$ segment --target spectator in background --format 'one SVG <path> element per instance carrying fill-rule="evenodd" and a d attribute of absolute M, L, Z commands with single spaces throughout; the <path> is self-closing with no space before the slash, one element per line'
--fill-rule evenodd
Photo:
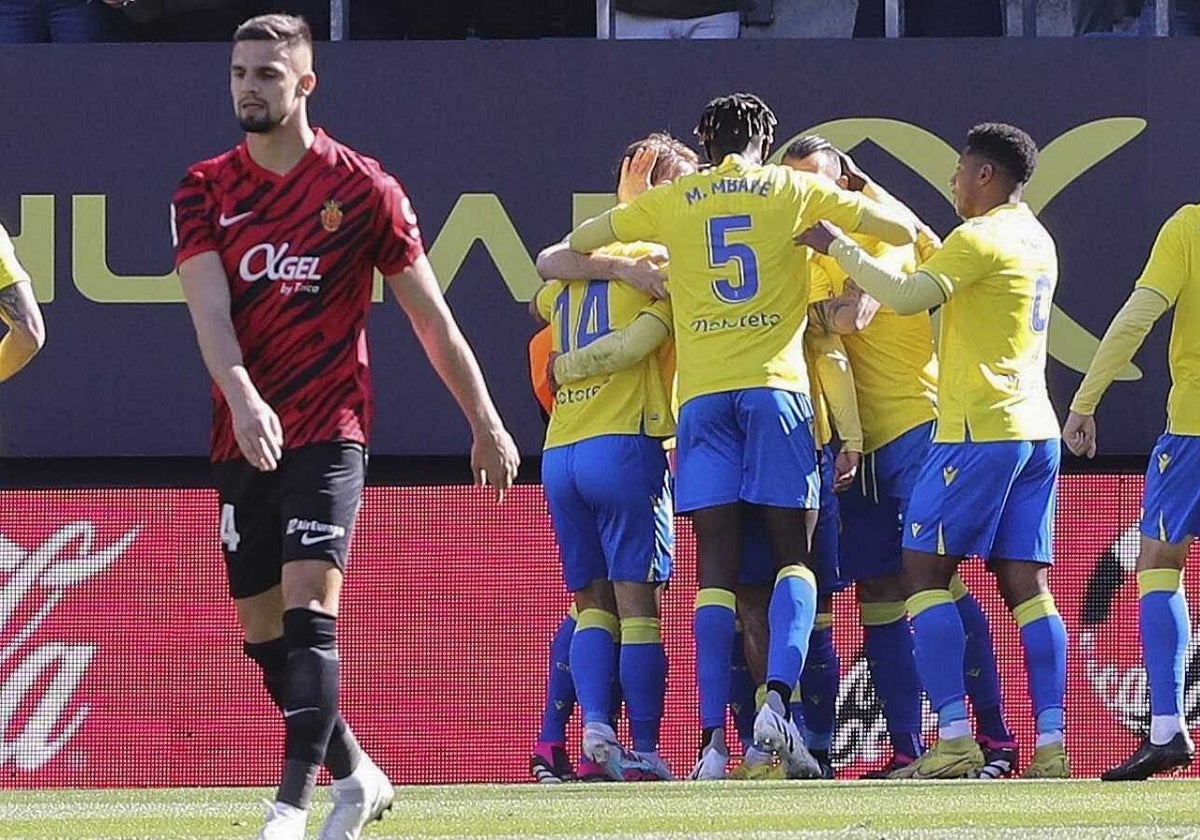
<path fill-rule="evenodd" d="M 98 0 L 0 0 L 0 43 L 72 43 L 105 41 L 108 37 L 109 14 L 104 4 Z M 111 4 L 119 4 L 122 0 L 105 0 Z"/>
<path fill-rule="evenodd" d="M 329 0 L 103 0 L 109 5 L 122 11 L 125 19 L 118 29 L 122 40 L 149 42 L 168 42 L 229 41 L 237 27 L 249 17 L 283 11 L 300 15 L 306 19 L 316 40 L 329 39 L 330 21 Z M 1 7 L 9 0 L 0 0 Z"/>
<path fill-rule="evenodd" d="M 1072 0 L 1072 18 L 1075 35 L 1088 35 L 1113 33 L 1124 18 L 1136 18 L 1136 24 L 1121 34 L 1142 35 L 1156 35 L 1155 0 Z M 1173 36 L 1196 35 L 1200 30 L 1200 0 L 1171 0 L 1171 11 L 1169 19 L 1169 34 Z"/>
<path fill-rule="evenodd" d="M 705 39 L 738 38 L 740 33 L 740 13 L 744 3 L 740 0 L 609 0 L 615 3 L 615 37 L 622 39 Z"/>
<path fill-rule="evenodd" d="M 461 40 L 472 36 L 482 38 L 538 38 L 550 35 L 585 34 L 569 31 L 572 21 L 583 20 L 582 27 L 591 24 L 591 0 L 442 0 L 438 3 L 427 0 L 350 0 L 349 22 L 351 38 L 356 40 L 433 39 Z M 565 27 L 568 31 L 556 31 L 556 27 Z M 585 5 L 582 14 L 576 6 Z"/>
<path fill-rule="evenodd" d="M 949 2 L 942 0 L 907 0 L 903 4 L 903 36 L 912 37 L 1004 36 L 1004 5 L 1002 0 L 956 0 Z M 853 37 L 885 37 L 884 0 L 859 0 L 853 32 Z"/>

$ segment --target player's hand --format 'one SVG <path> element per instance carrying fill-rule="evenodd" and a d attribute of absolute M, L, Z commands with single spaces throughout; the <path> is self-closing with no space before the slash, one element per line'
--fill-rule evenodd
<path fill-rule="evenodd" d="M 861 460 L 861 452 L 842 451 L 836 456 L 834 466 L 834 492 L 841 492 L 848 488 L 854 481 L 857 475 Z"/>
<path fill-rule="evenodd" d="M 917 234 L 916 245 L 919 261 L 924 262 L 930 259 L 937 251 L 941 250 L 943 244 L 939 235 L 923 221 L 914 216 L 915 226 Z"/>
<path fill-rule="evenodd" d="M 630 261 L 620 269 L 620 280 L 641 292 L 650 296 L 657 300 L 667 299 L 668 295 L 666 284 L 667 276 L 667 263 L 665 257 L 658 255 L 649 255 Z"/>
<path fill-rule="evenodd" d="M 658 158 L 657 151 L 647 146 L 641 146 L 632 157 L 627 157 L 622 160 L 620 177 L 617 189 L 617 199 L 619 203 L 629 203 L 651 188 L 651 175 Z"/>
<path fill-rule="evenodd" d="M 842 172 L 846 177 L 848 181 L 848 188 L 853 191 L 862 191 L 870 179 L 866 174 L 857 164 L 849 154 L 840 151 L 837 153 L 840 160 Z"/>
<path fill-rule="evenodd" d="M 234 434 L 240 450 L 250 465 L 262 471 L 272 471 L 276 469 L 283 453 L 283 430 L 278 416 L 267 402 L 257 395 L 241 403 L 230 403 Z"/>
<path fill-rule="evenodd" d="M 548 386 L 552 395 L 556 394 L 560 387 L 560 385 L 556 377 L 555 370 L 555 362 L 561 354 L 553 351 L 548 355 L 546 371 L 546 377 Z"/>
<path fill-rule="evenodd" d="M 514 441 L 506 429 L 498 424 L 481 432 L 474 434 L 471 451 L 471 464 L 475 482 L 477 486 L 491 485 L 495 492 L 497 503 L 502 502 L 507 491 L 514 482 L 520 462 L 520 457 Z"/>
<path fill-rule="evenodd" d="M 828 254 L 831 246 L 834 241 L 842 236 L 842 230 L 828 221 L 820 221 L 799 234 L 795 239 L 796 244 L 806 246 L 822 254 Z"/>
<path fill-rule="evenodd" d="M 1062 434 L 1063 439 L 1070 451 L 1077 456 L 1084 456 L 1090 459 L 1095 457 L 1097 449 L 1097 429 L 1094 417 L 1080 414 L 1072 411 L 1068 415 Z"/>

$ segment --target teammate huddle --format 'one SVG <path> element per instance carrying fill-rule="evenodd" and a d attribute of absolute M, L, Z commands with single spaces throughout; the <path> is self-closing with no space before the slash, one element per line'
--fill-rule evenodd
<path fill-rule="evenodd" d="M 830 594 L 853 581 L 860 608 L 865 651 L 895 752 L 889 764 L 868 777 L 923 779 L 1008 776 L 1017 769 L 1017 745 L 1005 722 L 988 620 L 955 572 L 964 558 L 984 558 L 1020 631 L 1038 739 L 1023 778 L 1069 778 L 1063 735 L 1067 635 L 1048 586 L 1061 431 L 1046 389 L 1046 337 L 1058 269 L 1054 242 L 1021 199 L 1036 164 L 1037 146 L 1020 128 L 992 122 L 971 129 L 950 184 L 961 224 L 944 242 L 825 139 L 805 136 L 785 149 L 780 166 L 767 165 L 776 119 L 757 96 L 736 94 L 710 101 L 695 129 L 709 166 L 677 140 L 657 133 L 629 147 L 622 158 L 618 205 L 539 255 L 538 270 L 547 280 L 532 306 L 549 327 L 552 344 L 546 379 L 555 390 L 543 462 L 543 481 L 576 616 L 565 619 L 552 645 L 546 716 L 529 765 L 537 780 L 672 778 L 656 749 L 666 670 L 653 591 L 669 567 L 670 488 L 674 482 L 676 512 L 691 515 L 696 535 L 699 585 L 693 621 L 701 738 L 693 780 L 725 778 L 729 757 L 724 721 L 732 708 L 744 751 L 730 778 L 829 778 L 834 704 L 805 698 L 836 698 L 838 665 L 830 631 Z M 1103 778 L 1133 780 L 1190 763 L 1194 750 L 1182 716 L 1183 658 L 1190 634 L 1179 571 L 1200 522 L 1200 488 L 1186 476 L 1193 460 L 1200 339 L 1174 331 L 1170 420 L 1148 474 L 1139 577 L 1143 645 L 1151 687 L 1153 726 L 1142 748 Z M 1159 315 L 1178 301 L 1177 322 L 1194 308 L 1189 258 L 1195 208 L 1186 208 L 1166 226 L 1137 289 L 1109 330 L 1062 433 L 1076 454 L 1095 454 L 1094 405 Z M 583 759 L 575 772 L 565 749 L 566 720 L 576 697 L 584 718 Z M 927 750 L 920 739 L 922 689 L 938 716 L 938 740 Z M 630 718 L 632 750 L 618 744 L 612 727 L 622 696 Z M 678 467 L 671 477 L 661 451 L 674 430 Z M 678 429 L 672 428 L 662 395 L 675 387 Z M 941 337 L 935 354 L 930 311 L 941 307 Z"/>

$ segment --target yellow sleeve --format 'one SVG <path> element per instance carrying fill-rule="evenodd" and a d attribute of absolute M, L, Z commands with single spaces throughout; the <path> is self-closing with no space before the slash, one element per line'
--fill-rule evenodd
<path fill-rule="evenodd" d="M 1094 413 L 1105 392 L 1122 368 L 1129 363 L 1158 318 L 1168 310 L 1170 305 L 1161 292 L 1147 286 L 1140 286 L 1135 289 L 1108 328 L 1070 406 L 1072 412 L 1090 416 Z"/>
<path fill-rule="evenodd" d="M 834 291 L 832 278 L 817 254 L 809 260 L 809 280 L 810 284 L 809 301 L 810 305 L 823 301 L 836 296 Z"/>
<path fill-rule="evenodd" d="M 563 283 L 557 280 L 553 280 L 545 283 L 540 287 L 535 296 L 535 302 L 538 312 L 545 321 L 550 322 L 552 318 L 553 302 L 564 287 Z"/>
<path fill-rule="evenodd" d="M 660 320 L 667 329 L 669 336 L 673 331 L 673 318 L 670 298 L 654 301 L 641 310 L 639 314 L 648 314 Z"/>
<path fill-rule="evenodd" d="M 0 289 L 5 288 L 20 282 L 29 282 L 30 278 L 16 258 L 14 244 L 4 228 L 0 225 Z"/>
<path fill-rule="evenodd" d="M 610 211 L 612 229 L 617 240 L 624 242 L 646 241 L 651 242 L 662 242 L 661 232 L 666 212 L 672 192 L 670 184 L 663 184 L 646 191 L 630 203 L 618 205 Z"/>
<path fill-rule="evenodd" d="M 965 224 L 954 230 L 946 239 L 941 248 L 918 268 L 917 273 L 929 275 L 940 288 L 947 299 L 960 289 L 990 274 L 991 270 L 991 261 L 977 235 Z"/>
<path fill-rule="evenodd" d="M 580 253 L 588 253 L 611 244 L 617 239 L 612 227 L 610 210 L 579 225 L 568 237 L 568 245 L 574 251 Z"/>
<path fill-rule="evenodd" d="M 629 326 L 609 333 L 591 343 L 587 347 L 569 352 L 554 358 L 554 378 L 561 384 L 568 384 L 588 377 L 612 373 L 631 367 L 656 350 L 669 337 L 669 328 L 655 314 L 641 313 Z"/>
<path fill-rule="evenodd" d="M 1152 290 L 1160 295 L 1171 305 L 1175 303 L 1189 275 L 1189 245 L 1192 233 L 1188 230 L 1195 227 L 1195 216 L 1182 210 L 1175 213 L 1160 229 L 1143 272 L 1134 287 Z"/>
<path fill-rule="evenodd" d="M 901 315 L 915 314 L 944 303 L 948 296 L 944 289 L 934 277 L 925 273 L 924 267 L 913 274 L 894 271 L 874 259 L 860 246 L 849 237 L 841 236 L 833 241 L 829 253 L 843 270 L 864 292 Z"/>
<path fill-rule="evenodd" d="M 816 330 L 808 329 L 804 339 L 809 348 L 822 393 L 833 417 L 833 424 L 842 443 L 842 451 L 862 453 L 863 448 L 863 435 L 853 375 L 847 355 L 840 337 L 836 335 L 820 335 Z"/>
<path fill-rule="evenodd" d="M 840 189 L 836 184 L 821 177 L 799 172 L 792 173 L 800 204 L 797 231 L 804 230 L 822 220 L 826 220 L 849 232 L 858 230 L 866 208 L 873 202 L 857 193 Z"/>

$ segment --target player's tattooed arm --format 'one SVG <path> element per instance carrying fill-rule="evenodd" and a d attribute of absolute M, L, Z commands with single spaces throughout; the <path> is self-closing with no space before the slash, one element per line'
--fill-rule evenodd
<path fill-rule="evenodd" d="M 21 281 L 0 289 L 0 320 L 8 327 L 8 332 L 0 342 L 0 381 L 7 380 L 25 366 L 45 344 L 45 328 L 43 318 L 29 282 Z"/>
<path fill-rule="evenodd" d="M 880 307 L 880 303 L 861 289 L 851 280 L 847 279 L 842 294 L 810 305 L 809 310 L 810 323 L 823 335 L 847 335 L 861 331 L 869 325 Z"/>
<path fill-rule="evenodd" d="M 666 276 L 667 253 L 665 249 L 660 248 L 643 257 L 635 258 L 597 253 L 586 254 L 574 251 L 565 240 L 542 250 L 537 257 L 536 268 L 543 280 L 582 281 L 597 279 L 621 281 L 657 299 L 664 299 L 667 295 L 665 284 Z"/>

